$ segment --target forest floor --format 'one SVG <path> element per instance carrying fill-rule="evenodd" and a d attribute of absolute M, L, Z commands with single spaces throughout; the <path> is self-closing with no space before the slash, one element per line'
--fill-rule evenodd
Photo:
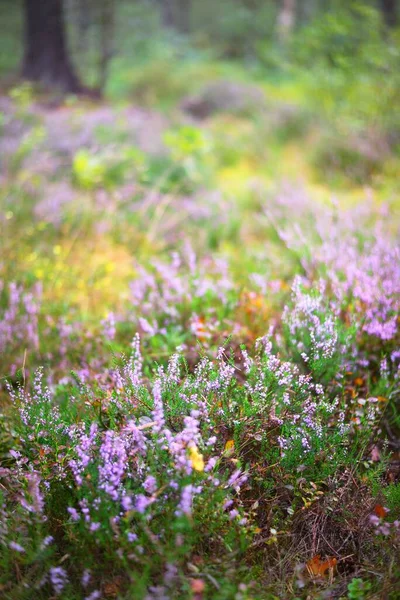
<path fill-rule="evenodd" d="M 288 85 L 263 84 L 225 77 L 213 77 L 195 92 L 184 91 L 165 107 L 158 101 L 168 95 L 151 80 L 134 101 L 96 103 L 83 99 L 39 96 L 23 83 L 0 97 L 0 374 L 1 378 L 0 497 L 2 504 L 0 587 L 2 597 L 10 599 L 147 598 L 240 599 L 399 598 L 399 527 L 400 507 L 399 459 L 400 267 L 397 161 L 391 156 L 377 167 L 375 143 L 363 139 L 347 140 L 358 160 L 345 162 L 330 150 L 327 126 Z"/>

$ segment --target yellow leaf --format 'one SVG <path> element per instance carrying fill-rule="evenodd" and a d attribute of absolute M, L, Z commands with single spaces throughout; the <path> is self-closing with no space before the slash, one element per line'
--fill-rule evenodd
<path fill-rule="evenodd" d="M 189 448 L 189 452 L 192 466 L 194 470 L 199 471 L 204 471 L 204 462 L 203 455 L 201 454 L 196 446 L 192 446 Z"/>
<path fill-rule="evenodd" d="M 232 452 L 234 449 L 234 440 L 228 440 L 225 445 L 225 451 L 230 452 Z"/>

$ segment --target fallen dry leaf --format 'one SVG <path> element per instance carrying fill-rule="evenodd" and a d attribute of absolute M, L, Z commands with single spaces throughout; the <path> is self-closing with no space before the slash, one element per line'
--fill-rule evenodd
<path fill-rule="evenodd" d="M 376 506 L 375 504 L 374 510 L 375 514 L 380 518 L 384 518 L 386 515 L 388 511 L 385 507 L 379 504 L 377 504 Z"/>
<path fill-rule="evenodd" d="M 313 577 L 324 577 L 329 569 L 333 569 L 337 563 L 337 559 L 332 557 L 333 558 L 328 558 L 324 561 L 321 561 L 320 555 L 316 555 L 308 561 L 306 565 L 308 573 Z"/>

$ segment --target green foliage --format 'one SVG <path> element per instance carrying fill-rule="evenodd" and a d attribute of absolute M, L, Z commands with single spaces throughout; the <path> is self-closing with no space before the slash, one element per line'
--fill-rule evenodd
<path fill-rule="evenodd" d="M 23 18 L 22 3 L 18 0 L 5 0 L 0 5 L 0 34 L 1 40 L 0 63 L 0 78 L 9 77 L 19 69 L 23 53 L 22 39 L 23 33 Z"/>
<path fill-rule="evenodd" d="M 332 133 L 321 138 L 315 145 L 312 158 L 316 167 L 323 177 L 336 185 L 345 183 L 349 181 L 355 184 L 361 185 L 366 182 L 373 182 L 376 177 L 382 172 L 387 156 L 387 150 L 383 149 L 380 153 L 373 140 L 364 139 L 360 138 L 351 140 L 349 136 Z"/>
<path fill-rule="evenodd" d="M 303 73 L 310 87 L 310 102 L 315 102 L 316 108 L 321 107 L 332 120 L 341 124 L 343 129 L 350 127 L 356 130 L 362 130 L 367 126 L 371 126 L 387 133 L 394 127 L 397 131 L 400 125 L 397 112 L 393 110 L 400 86 L 400 80 L 398 68 L 399 55 L 398 32 L 387 32 L 383 27 L 381 15 L 376 9 L 363 2 L 358 1 L 342 4 L 339 8 L 321 16 L 299 31 L 298 36 L 294 41 L 293 52 L 294 61 L 304 69 Z"/>
<path fill-rule="evenodd" d="M 374 209 L 366 223 L 347 208 L 355 186 L 368 184 L 378 199 L 393 195 L 397 166 L 398 31 L 384 32 L 379 13 L 366 2 L 337 2 L 300 19 L 293 39 L 279 44 L 274 33 L 279 2 L 228 0 L 215 3 L 192 3 L 192 35 L 161 29 L 157 2 L 118 2 L 115 46 L 106 93 L 108 99 L 143 104 L 146 108 L 90 104 L 76 96 L 55 109 L 27 83 L 12 88 L 0 124 L 6 167 L 1 177 L 0 344 L 2 348 L 0 436 L 0 591 L 13 600 L 47 600 L 56 594 L 48 579 L 51 567 L 67 568 L 69 579 L 59 599 L 82 600 L 97 587 L 105 597 L 146 598 L 163 582 L 168 564 L 177 568 L 171 600 L 193 598 L 196 578 L 205 586 L 204 600 L 242 600 L 331 595 L 348 587 L 348 599 L 368 599 L 370 564 L 385 584 L 393 579 L 400 492 L 398 483 L 387 484 L 393 458 L 385 444 L 386 426 L 392 439 L 399 425 L 397 402 L 398 335 L 388 340 L 363 331 L 364 321 L 375 308 L 378 327 L 381 316 L 380 284 L 389 297 L 396 280 L 385 245 L 397 223 Z M 260 106 L 237 112 L 223 105 L 203 119 L 184 115 L 184 97 L 199 94 L 216 81 L 251 88 L 266 101 Z M 146 438 L 147 451 L 128 451 L 116 501 L 104 488 L 101 471 L 108 456 L 112 482 L 117 461 L 105 440 L 126 443 L 132 433 Z M 85 82 L 96 82 L 100 24 L 91 24 L 88 56 L 78 56 L 75 23 L 69 23 L 71 47 Z M 179 469 L 174 467 L 175 438 L 192 418 L 199 421 L 200 436 L 195 450 L 184 442 Z M 339 567 L 320 577 L 308 577 L 306 564 L 316 551 L 326 560 L 335 552 Z M 144 352 L 142 383 L 134 384 L 136 363 L 129 358 L 133 334 L 139 331 Z M 335 249 L 347 235 L 355 270 L 349 274 Z M 369 514 L 377 503 L 390 509 L 379 523 L 389 528 L 377 536 Z M 184 487 L 201 486 L 187 515 L 178 509 Z M 122 488 L 135 501 L 142 493 L 150 503 L 143 512 L 120 502 Z M 158 391 L 164 406 L 165 439 L 154 426 Z M 324 214 L 320 204 L 337 191 L 341 208 Z M 44 364 L 48 384 L 30 383 L 37 364 Z M 235 471 L 248 477 L 237 490 L 227 484 Z M 91 569 L 93 589 L 82 589 L 82 569 Z M 145 475 L 158 480 L 155 493 L 143 489 Z M 90 447 L 78 477 L 72 469 Z M 338 263 L 324 262 L 323 243 Z M 156 151 L 146 151 L 146 135 L 155 139 Z M 15 61 L 1 53 L 0 71 Z M 17 131 L 17 144 L 7 156 L 7 143 Z M 201 468 L 184 471 L 194 456 Z M 7 33 L 2 47 L 16 46 Z M 85 447 L 92 426 L 96 428 L 92 442 Z M 369 255 L 378 272 L 370 274 Z M 390 299 L 390 319 L 397 301 Z M 387 374 L 378 364 L 386 358 Z"/>
<path fill-rule="evenodd" d="M 387 506 L 391 512 L 391 516 L 395 517 L 400 516 L 400 483 L 392 483 L 382 489 L 385 499 L 385 501 Z"/>
<path fill-rule="evenodd" d="M 21 168 L 24 160 L 32 154 L 40 145 L 44 140 L 46 136 L 46 130 L 40 125 L 36 125 L 30 129 L 30 131 L 25 135 L 16 151 L 11 157 L 10 164 L 11 169 L 15 172 Z"/>
<path fill-rule="evenodd" d="M 371 583 L 363 580 L 359 578 L 353 578 L 351 582 L 348 585 L 348 596 L 349 600 L 363 600 L 368 597 L 368 593 L 371 589 Z"/>
<path fill-rule="evenodd" d="M 11 89 L 10 96 L 14 101 L 18 110 L 23 115 L 31 104 L 33 100 L 34 96 L 32 87 L 28 82 L 24 82 L 19 85 Z"/>
<path fill-rule="evenodd" d="M 110 190 L 123 183 L 127 174 L 133 171 L 142 171 L 145 161 L 145 156 L 138 148 L 123 145 L 120 149 L 118 153 L 100 152 L 92 153 L 85 149 L 79 150 L 73 158 L 72 169 L 72 175 L 76 185 L 88 191 L 104 187 Z"/>
<path fill-rule="evenodd" d="M 400 90 L 399 63 L 399 32 L 385 30 L 380 12 L 375 8 L 362 1 L 348 3 L 339 3 L 335 9 L 321 15 L 299 30 L 292 43 L 292 64 L 304 84 L 308 104 L 330 124 L 328 132 L 315 147 L 314 162 L 321 174 L 329 176 L 337 182 L 343 175 L 356 184 L 371 180 L 373 176 L 382 171 L 383 164 L 390 152 L 398 149 L 400 127 L 399 112 L 395 109 Z"/>
<path fill-rule="evenodd" d="M 74 157 L 72 167 L 73 175 L 78 185 L 79 185 L 85 189 L 92 189 L 103 185 L 106 168 L 104 164 L 99 157 L 91 155 L 88 151 L 83 149 L 78 151 Z"/>
<path fill-rule="evenodd" d="M 194 28 L 193 35 L 198 44 L 202 46 L 210 45 L 215 47 L 219 55 L 243 59 L 243 58 L 252 59 L 257 53 L 257 45 L 273 36 L 277 13 L 277 7 L 275 3 L 265 2 L 261 0 L 256 0 L 250 4 L 233 0 L 220 0 L 217 4 L 213 3 L 212 7 L 208 2 L 196 3 L 193 9 L 193 20 Z M 209 18 L 212 10 L 213 18 Z"/>

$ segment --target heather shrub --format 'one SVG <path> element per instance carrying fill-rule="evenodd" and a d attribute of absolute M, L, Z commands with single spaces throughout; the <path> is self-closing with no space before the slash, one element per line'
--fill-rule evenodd
<path fill-rule="evenodd" d="M 116 363 L 103 379 L 86 383 L 76 374 L 77 384 L 65 384 L 52 392 L 44 381 L 42 370 L 37 372 L 31 392 L 22 388 L 10 391 L 14 410 L 18 413 L 10 439 L 5 443 L 10 449 L 2 477 L 7 476 L 2 510 L 8 524 L 2 531 L 1 544 L 9 549 L 3 567 L 6 580 L 17 567 L 28 590 L 36 589 L 39 597 L 52 593 L 69 599 L 80 593 L 99 593 L 114 584 L 123 598 L 133 592 L 143 598 L 160 593 L 190 597 L 186 569 L 187 559 L 201 551 L 204 569 L 216 568 L 216 556 L 224 557 L 226 571 L 243 558 L 263 516 L 247 501 L 256 490 L 262 490 L 263 504 L 279 493 L 282 476 L 287 485 L 286 523 L 320 501 L 329 502 L 329 489 L 341 490 L 340 480 L 350 471 L 360 479 L 369 467 L 357 462 L 379 421 L 383 408 L 373 397 L 355 404 L 338 377 L 324 385 L 310 373 L 302 373 L 302 366 L 279 358 L 280 336 L 270 335 L 258 341 L 253 357 L 242 347 L 240 363 L 233 359 L 228 348 L 220 347 L 215 360 L 204 356 L 191 373 L 181 351 L 171 357 L 166 367 L 143 368 L 138 336 L 134 339 L 131 356 Z M 224 571 L 218 566 L 217 587 L 225 598 L 234 590 L 224 581 Z M 371 525 L 385 530 L 391 525 L 380 521 Z M 319 359 L 328 363 L 333 358 L 328 352 Z M 275 522 L 282 520 L 281 509 L 276 509 Z M 380 475 L 369 469 L 370 482 Z M 388 489 L 388 498 L 396 495 Z"/>
<path fill-rule="evenodd" d="M 151 390 L 144 386 L 141 370 L 142 361 L 136 338 L 132 357 L 113 373 L 111 387 L 92 389 L 83 384 L 58 402 L 44 383 L 41 370 L 36 375 L 32 395 L 22 389 L 10 393 L 21 418 L 14 434 L 21 450 L 11 450 L 7 471 L 11 477 L 3 507 L 6 512 L 17 502 L 17 510 L 11 521 L 17 523 L 17 528 L 3 531 L 2 544 L 23 557 L 19 566 L 31 587 L 41 594 L 52 585 L 56 594 L 68 596 L 77 581 L 69 582 L 70 578 L 77 577 L 78 564 L 71 562 L 69 575 L 67 562 L 61 567 L 52 567 L 44 577 L 42 568 L 38 573 L 36 562 L 46 564 L 59 544 L 75 553 L 75 540 L 80 539 L 78 553 L 80 565 L 91 571 L 96 580 L 109 577 L 128 568 L 131 574 L 128 582 L 124 577 L 121 590 L 134 590 L 138 597 L 144 597 L 157 582 L 167 590 L 172 584 L 174 592 L 187 590 L 185 582 L 180 584 L 184 560 L 200 546 L 230 555 L 232 547 L 244 549 L 246 519 L 241 512 L 240 489 L 247 480 L 246 472 L 224 463 L 215 448 L 217 441 L 205 402 L 192 394 L 190 385 L 179 386 L 179 354 L 172 357 L 166 370 L 158 368 Z M 179 392 L 179 414 L 170 399 Z M 96 546 L 97 560 L 92 554 L 93 542 Z M 15 484 L 18 497 L 16 501 L 12 491 Z M 104 569 L 105 564 L 112 564 L 112 570 Z M 36 565 L 34 572 L 30 573 L 29 565 Z M 6 568 L 13 569 L 12 559 Z"/>
<path fill-rule="evenodd" d="M 333 11 L 313 11 L 314 21 L 299 3 L 295 29 L 263 39 L 291 3 L 226 12 L 235 2 L 228 0 L 215 8 L 212 21 L 189 36 L 170 28 L 160 36 L 159 3 L 118 3 L 117 35 L 105 93 L 121 103 L 55 96 L 24 85 L 1 97 L 0 255 L 0 596 L 8 600 L 108 600 L 252 600 L 396 597 L 399 547 L 399 312 L 400 285 L 396 169 L 396 30 L 384 31 L 378 12 L 364 3 L 335 3 Z M 94 47 L 79 59 L 80 75 L 95 81 Z M 246 65 L 214 59 L 217 54 L 246 58 Z M 101 27 L 91 24 L 87 47 L 96 42 Z M 203 19 L 204 3 L 190 3 L 197 20 Z M 203 50 L 209 35 L 221 31 L 211 50 Z M 253 12 L 273 17 L 270 22 L 254 19 Z M 75 21 L 69 42 L 77 46 Z M 76 2 L 68 2 L 67 12 L 73 12 Z"/>

